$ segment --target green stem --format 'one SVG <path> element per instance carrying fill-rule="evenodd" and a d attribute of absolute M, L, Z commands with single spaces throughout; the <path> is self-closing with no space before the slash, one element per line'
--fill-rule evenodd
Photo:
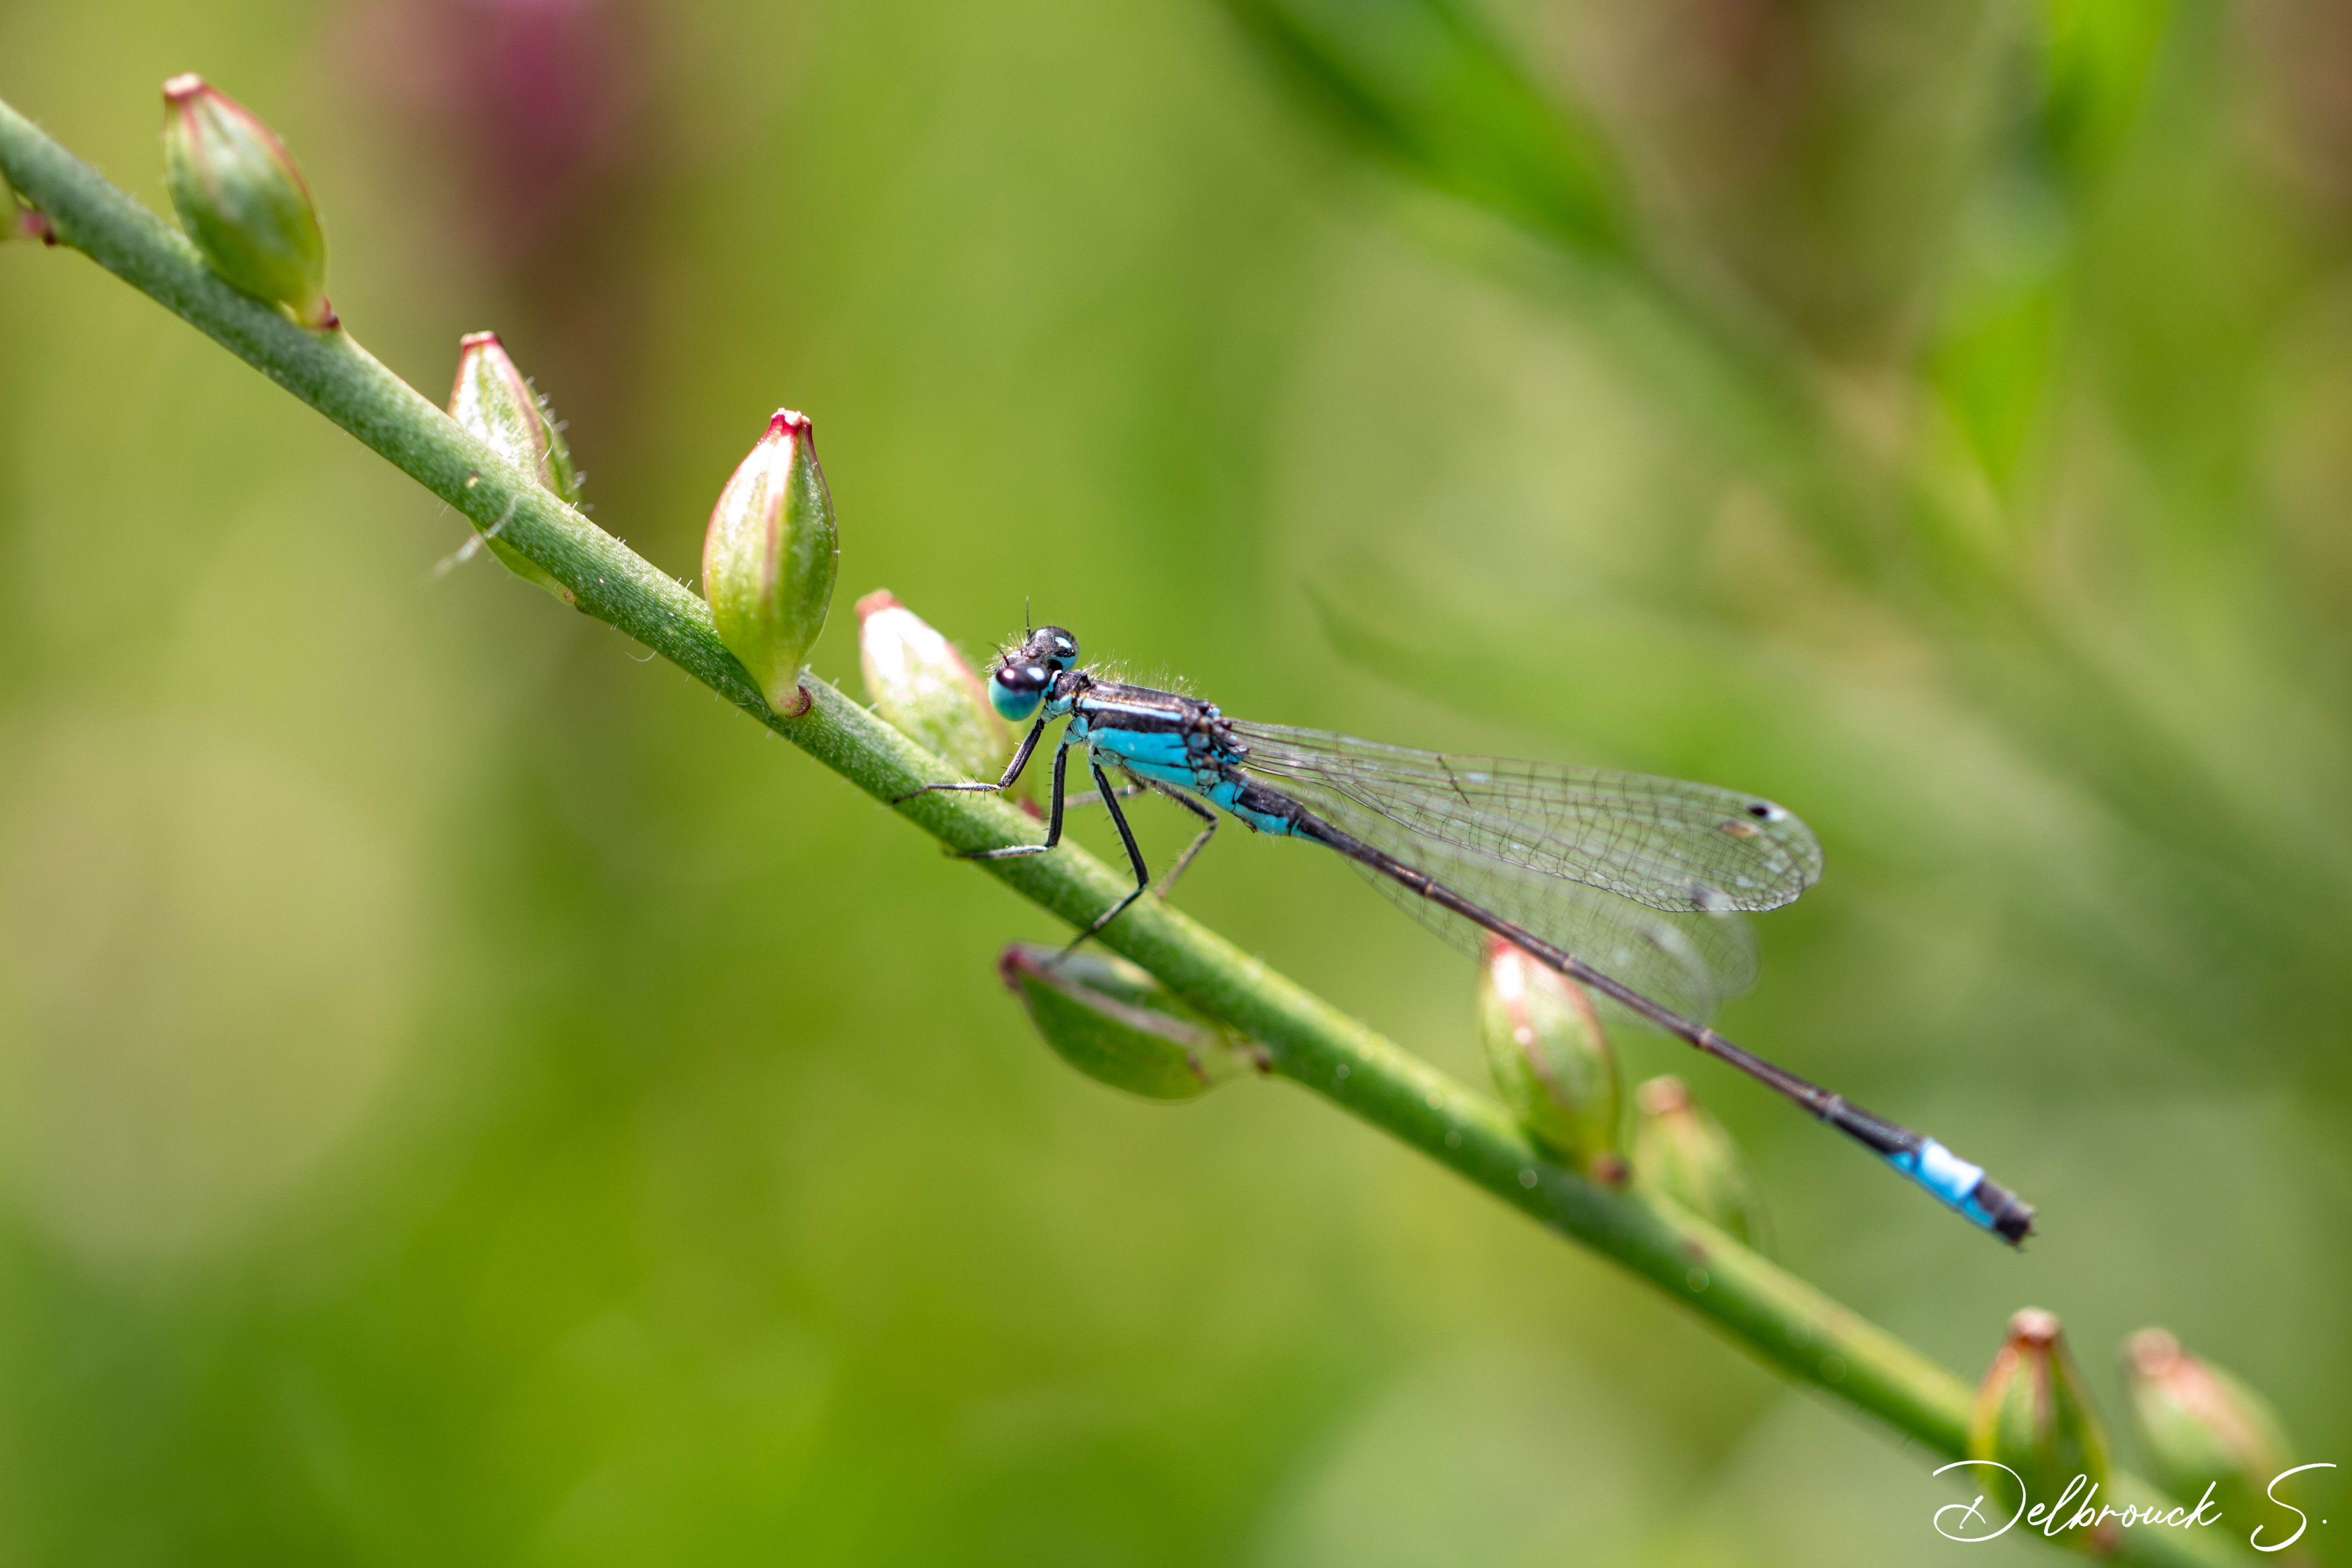
<path fill-rule="evenodd" d="M 1884 1420 L 1937 1455 L 1960 1457 L 1971 1389 L 1958 1377 L 1787 1272 L 1668 1203 L 1593 1183 L 1548 1162 L 1497 1104 L 1454 1081 L 1164 903 L 1147 899 L 1112 925 L 1101 939 L 1191 1002 L 1261 1041 L 1276 1073 L 1424 1152 L 1546 1226 L 1609 1257 L 1711 1321 L 1759 1358 Z M 580 607 L 656 651 L 875 798 L 888 803 L 948 773 L 938 760 L 822 680 L 803 678 L 812 702 L 800 717 L 779 717 L 717 637 L 702 600 L 490 452 L 340 331 L 314 333 L 215 278 L 184 238 L 0 102 L 0 170 L 48 218 L 59 243 L 79 249 L 244 359 L 485 529 L 490 528 L 572 590 Z M 1118 874 L 1075 846 L 1051 855 L 980 863 L 1002 882 L 1074 926 L 1087 923 L 1127 890 Z M 898 812 L 954 851 L 1031 842 L 1033 819 L 990 795 L 929 794 L 908 801 Z M 2123 1560 L 2152 1563 L 2206 1560 L 2146 1531 L 2126 1531 Z M 2142 1482 L 2116 1477 L 2118 1500 L 2155 1497 Z"/>

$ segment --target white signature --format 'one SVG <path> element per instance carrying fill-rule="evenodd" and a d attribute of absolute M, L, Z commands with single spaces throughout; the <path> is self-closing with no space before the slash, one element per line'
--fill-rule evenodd
<path fill-rule="evenodd" d="M 2095 1529 L 2111 1521 L 2121 1527 L 2149 1525 L 2182 1529 L 2212 1525 L 2222 1517 L 2213 1506 L 2214 1485 L 2210 1485 L 2194 1509 L 2096 1505 L 2097 1485 L 2078 1474 L 2055 1501 L 2029 1505 L 2021 1476 L 1997 1461 L 1968 1459 L 1950 1463 L 1932 1472 L 1936 1477 L 1962 1467 L 1983 1467 L 2001 1470 L 2014 1482 L 2020 1500 L 2017 1512 L 1996 1526 L 1982 1511 L 1983 1495 L 1968 1503 L 1951 1503 L 1937 1510 L 1932 1521 L 1937 1532 L 1955 1542 L 1976 1542 L 1995 1539 L 2022 1521 L 2050 1538 L 2074 1528 Z M 2337 1468 L 2330 1462 L 2298 1466 L 2274 1476 L 2265 1491 L 2271 1501 L 2295 1518 L 2294 1532 L 2273 1543 L 2263 1541 L 2263 1526 L 2256 1526 L 2248 1542 L 2257 1552 L 2274 1552 L 2294 1544 L 2310 1523 L 2305 1512 L 2277 1496 L 2278 1483 L 2305 1470 Z M 1947 1515 L 1958 1515 L 1948 1527 Z"/>

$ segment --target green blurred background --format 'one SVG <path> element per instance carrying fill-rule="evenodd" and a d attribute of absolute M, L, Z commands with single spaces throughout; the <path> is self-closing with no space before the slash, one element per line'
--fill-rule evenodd
<path fill-rule="evenodd" d="M 978 653 L 1036 612 L 1138 678 L 1180 678 L 1237 713 L 1398 740 L 1675 773 L 1771 794 L 1817 826 L 1829 876 L 1761 927 L 1767 979 L 1725 1019 L 1742 1042 L 1953 1143 L 2042 1205 L 2043 1235 L 2010 1256 L 1777 1101 L 1652 1039 L 1622 1042 L 1639 1071 L 1682 1070 L 1754 1153 L 1789 1265 L 1973 1379 L 2021 1305 L 2060 1312 L 2114 1415 L 2118 1341 L 2155 1322 L 2271 1393 L 2306 1459 L 2352 1458 L 2352 23 L 2326 0 L 1839 5 L 1783 0 L 1516 0 L 1457 13 L 1413 0 L 869 0 L 869 4 L 506 0 L 180 5 L 101 0 L 0 8 L 0 93 L 158 211 L 160 79 L 198 69 L 278 127 L 319 194 L 345 321 L 436 399 L 463 331 L 494 327 L 568 418 L 599 521 L 684 576 L 717 488 L 780 403 L 813 413 L 842 523 L 842 594 L 816 668 L 856 688 L 854 595 L 883 585 Z M 1663 1300 L 1302 1093 L 1247 1083 L 1181 1110 L 1120 1099 L 1040 1049 L 992 973 L 999 946 L 1050 923 L 623 639 L 457 550 L 461 521 L 251 372 L 76 257 L 14 244 L 0 253 L 0 1563 L 1716 1564 L 1942 1560 L 1928 1458 L 1828 1400 L 1785 1386 Z M 1250 949 L 1475 1082 L 1468 967 L 1324 857 L 1232 835 L 1191 874 L 1180 902 Z M 1156 856 L 1189 829 L 1147 808 Z"/>

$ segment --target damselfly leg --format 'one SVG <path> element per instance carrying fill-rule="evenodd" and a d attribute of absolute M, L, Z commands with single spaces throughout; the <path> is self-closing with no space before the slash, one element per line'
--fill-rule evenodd
<path fill-rule="evenodd" d="M 1198 818 L 1204 826 L 1153 889 L 1156 895 L 1164 898 L 1217 831 L 1219 820 L 1214 812 L 1193 797 L 1181 791 L 1155 783 L 1150 783 L 1150 787 L 1156 793 L 1172 801 Z"/>
<path fill-rule="evenodd" d="M 1042 717 L 1028 731 L 1000 780 L 993 784 L 969 782 L 929 784 L 893 798 L 889 804 L 895 807 L 927 793 L 1003 793 L 1016 783 L 1030 761 L 1050 721 Z"/>
<path fill-rule="evenodd" d="M 1066 808 L 1101 804 L 1108 812 L 1136 879 L 1136 888 L 1094 920 L 1061 951 L 1064 957 L 1097 934 L 1148 891 L 1163 899 L 1214 835 L 1219 820 L 1210 808 L 1180 790 L 1130 774 L 1127 785 L 1114 786 L 1100 763 L 1089 752 L 1088 767 L 1097 788 L 1076 795 L 1066 789 L 1067 758 L 1074 742 L 1066 740 L 1056 749 L 1045 838 L 1043 842 L 959 852 L 955 858 L 980 860 L 1016 858 L 1046 853 L 1059 846 Z M 1155 883 L 1120 803 L 1148 791 L 1168 797 L 1201 821 L 1202 826 L 1163 877 Z M 1043 723 L 1033 728 L 1004 774 L 996 784 L 965 783 L 930 784 L 898 798 L 894 805 L 930 792 L 1002 793 L 1016 783 L 1034 750 Z"/>
<path fill-rule="evenodd" d="M 1137 880 L 1136 888 L 1097 919 L 1063 949 L 1060 956 L 1066 957 L 1102 930 L 1147 891 L 1150 879 L 1147 865 L 1109 781 L 1099 763 L 1093 761 L 1090 753 L 1089 767 L 1106 807 L 1124 846 Z M 1055 784 L 1056 799 L 1055 816 L 1057 821 L 1060 814 L 1061 773 L 1057 767 Z"/>

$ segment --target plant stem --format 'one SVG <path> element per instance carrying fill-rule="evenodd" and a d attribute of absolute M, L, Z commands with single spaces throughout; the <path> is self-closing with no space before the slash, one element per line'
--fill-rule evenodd
<path fill-rule="evenodd" d="M 1194 1004 L 1265 1045 L 1272 1069 L 1425 1153 L 1552 1229 L 1607 1256 L 1711 1321 L 1759 1358 L 1880 1418 L 1939 1456 L 1961 1457 L 1970 1387 L 1919 1352 L 1679 1208 L 1634 1190 L 1612 1190 L 1547 1162 L 1498 1105 L 1458 1084 L 1158 900 L 1142 900 L 1099 939 Z M 887 803 L 949 774 L 943 763 L 825 682 L 803 676 L 811 704 L 800 717 L 779 717 L 716 635 L 702 600 L 487 449 L 339 330 L 315 333 L 219 280 L 184 238 L 0 102 L 0 170 L 48 219 L 59 244 L 79 249 L 244 359 L 485 529 L 490 528 L 574 592 L 579 607 L 654 649 L 869 795 Z M 1006 885 L 1074 926 L 1084 926 L 1128 890 L 1121 876 L 1075 846 L 1051 855 L 979 863 Z M 992 795 L 926 794 L 897 809 L 953 851 L 1032 842 L 1034 822 Z M 2126 1531 L 2118 1560 L 2148 1563 L 2228 1561 L 2211 1543 Z M 2118 1502 L 2154 1500 L 2147 1485 L 2119 1474 L 2111 1486 Z"/>

